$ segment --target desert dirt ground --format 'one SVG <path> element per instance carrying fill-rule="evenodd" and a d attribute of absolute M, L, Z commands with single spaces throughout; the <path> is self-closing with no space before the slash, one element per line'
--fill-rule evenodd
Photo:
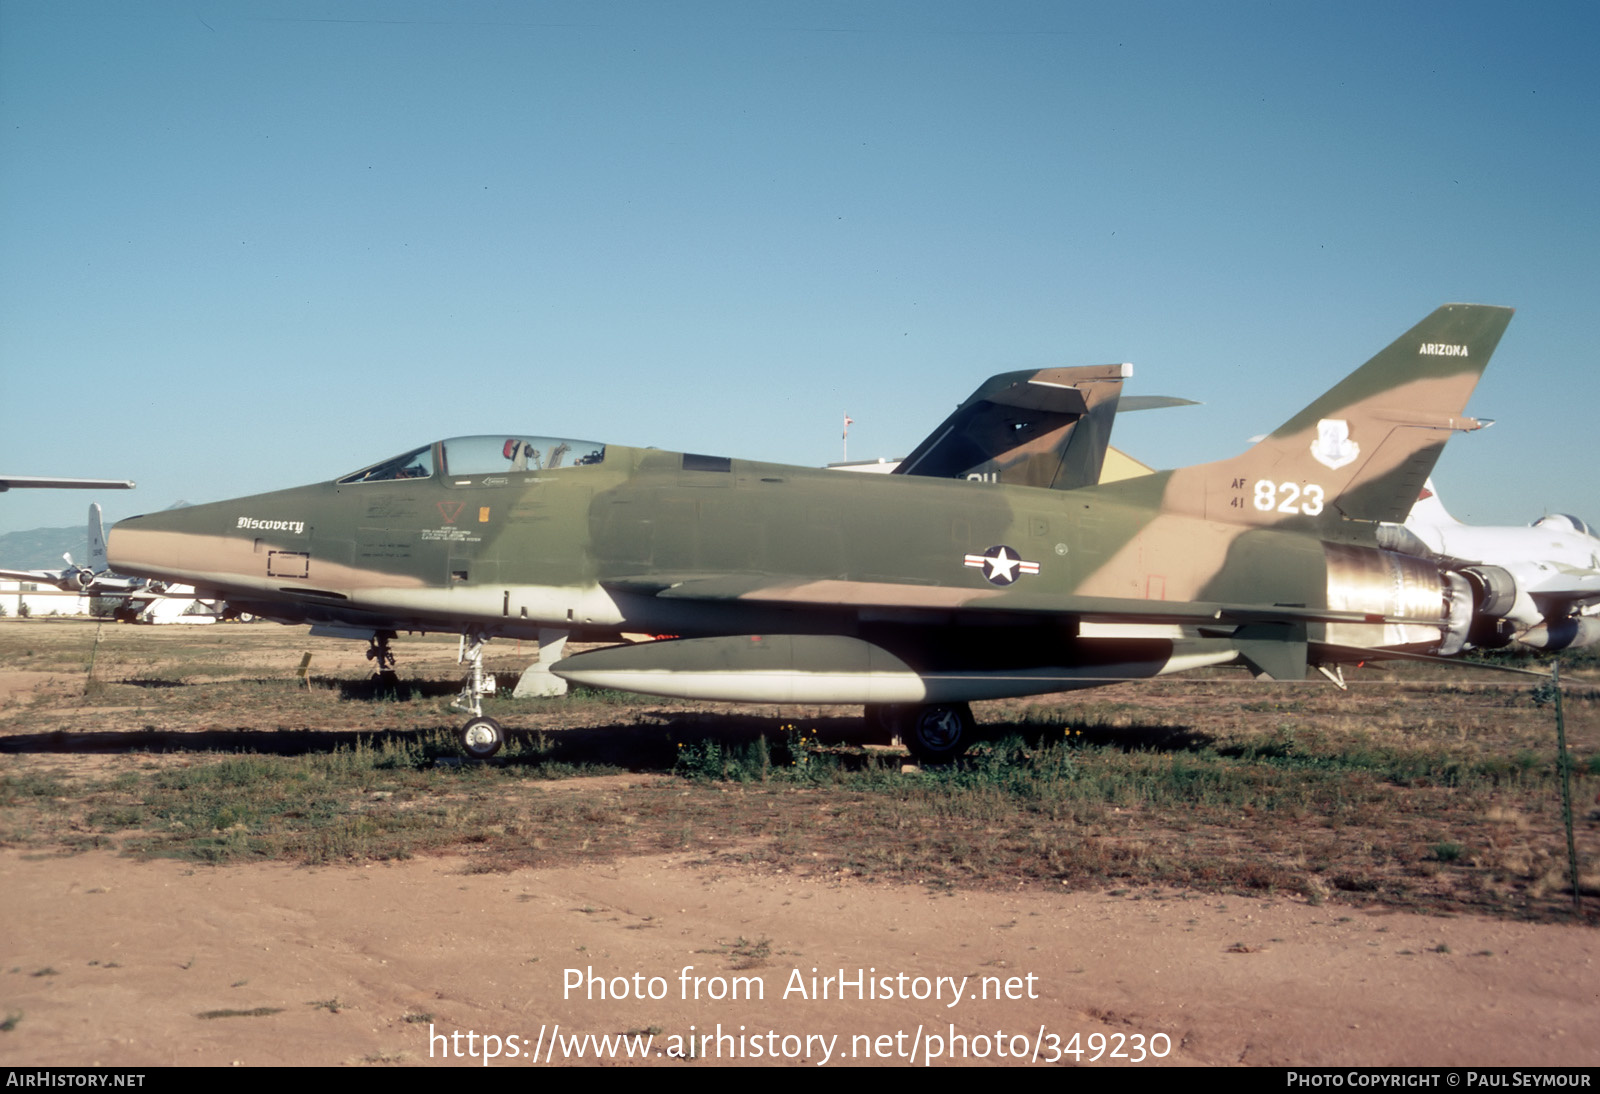
<path fill-rule="evenodd" d="M 496 1066 L 528 1065 L 559 1043 L 556 1063 L 627 1062 L 629 1049 L 571 1039 L 629 1034 L 651 1039 L 642 1061 L 660 1065 L 781 1062 L 808 1065 L 957 1063 L 1151 1065 L 1600 1066 L 1600 936 L 1588 920 L 1408 911 L 1393 904 L 1270 890 L 1261 895 L 1132 880 L 1090 888 L 1038 882 L 920 885 L 813 867 L 806 851 L 749 861 L 703 853 L 714 821 L 684 832 L 678 848 L 492 868 L 463 850 L 319 866 L 277 861 L 214 864 L 118 853 L 114 841 L 58 846 L 14 820 L 0 855 L 0 903 L 6 923 L 0 970 L 0 1065 L 475 1064 L 492 1044 Z M 62 633 L 81 645 L 92 631 L 1 623 L 0 708 L 0 773 L 12 778 L 115 778 L 125 767 L 208 763 L 208 746 L 173 752 L 107 748 L 104 735 L 214 733 L 216 715 L 183 716 L 114 690 L 85 703 L 82 666 L 68 670 L 39 652 Z M 299 649 L 315 649 L 314 672 L 361 674 L 362 648 L 264 626 L 207 628 L 205 666 L 241 657 L 265 675 L 291 676 Z M 167 694 L 214 669 L 177 670 L 149 645 L 196 643 L 174 628 L 108 630 L 98 649 L 100 678 Z M 685 781 L 655 770 L 529 783 L 518 792 L 608 802 L 622 794 L 678 795 Z M 454 647 L 437 644 L 411 657 L 447 664 Z M 249 726 L 251 711 L 234 710 L 225 723 Z"/>

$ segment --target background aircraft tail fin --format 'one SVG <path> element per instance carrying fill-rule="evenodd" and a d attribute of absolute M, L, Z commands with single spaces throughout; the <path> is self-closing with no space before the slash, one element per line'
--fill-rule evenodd
<path fill-rule="evenodd" d="M 991 376 L 897 466 L 895 474 L 952 478 L 1069 490 L 1098 483 L 1124 379 L 1131 375 L 1131 366 L 1122 364 L 1018 371 Z"/>
<path fill-rule="evenodd" d="M 1430 477 L 1426 482 L 1416 502 L 1407 518 L 1407 524 L 1420 524 L 1426 526 L 1452 526 L 1461 524 L 1445 508 L 1434 484 Z"/>
<path fill-rule="evenodd" d="M 91 503 L 89 507 L 87 528 L 89 555 L 88 567 L 91 571 L 98 574 L 108 569 L 106 542 L 103 526 L 101 506 L 97 503 Z"/>

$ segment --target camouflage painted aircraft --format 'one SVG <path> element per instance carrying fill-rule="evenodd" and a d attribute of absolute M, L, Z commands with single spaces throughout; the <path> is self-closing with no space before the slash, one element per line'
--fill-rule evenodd
<path fill-rule="evenodd" d="M 655 694 L 730 701 L 861 704 L 923 760 L 947 760 L 963 752 L 974 733 L 969 701 L 1061 691 L 1235 662 L 1272 679 L 1302 679 L 1309 665 L 1338 682 L 1341 663 L 1385 652 L 1431 652 L 1464 642 L 1478 608 L 1474 583 L 1437 562 L 1379 548 L 1378 526 L 1403 520 L 1451 433 L 1480 426 L 1463 409 L 1512 315 L 1505 307 L 1445 305 L 1238 458 L 1094 486 L 1090 468 L 1106 439 L 1095 418 L 1121 377 L 1070 370 L 1045 382 L 1080 390 L 1057 400 L 1087 450 L 1018 470 L 1032 485 L 966 480 L 966 474 L 1010 450 L 1001 442 L 947 460 L 940 475 L 862 475 L 579 441 L 499 434 L 437 441 L 326 483 L 123 520 L 111 531 L 111 562 L 118 572 L 183 582 L 263 617 L 371 638 L 380 665 L 399 630 L 461 633 L 474 674 L 463 696 L 473 716 L 460 731 L 468 754 L 487 758 L 502 745 L 503 729 L 480 709 L 482 643 L 496 636 L 592 640 L 671 635 L 578 654 L 547 667 L 565 681 Z M 997 405 L 1040 399 L 1046 390 L 1013 373 Z"/>

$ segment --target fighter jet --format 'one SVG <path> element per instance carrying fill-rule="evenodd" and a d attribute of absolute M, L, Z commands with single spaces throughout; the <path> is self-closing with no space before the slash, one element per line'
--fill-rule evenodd
<path fill-rule="evenodd" d="M 1468 526 L 1448 514 L 1429 480 L 1403 525 L 1380 527 L 1380 543 L 1391 549 L 1430 559 L 1467 577 L 1477 606 L 1476 620 L 1466 639 L 1471 646 L 1494 649 L 1514 642 L 1539 649 L 1558 650 L 1600 643 L 1600 539 L 1582 519 L 1566 514 L 1546 515 L 1526 526 Z"/>
<path fill-rule="evenodd" d="M 864 475 L 540 436 L 497 434 L 436 441 L 321 484 L 122 520 L 111 532 L 111 563 L 120 572 L 182 583 L 262 617 L 369 638 L 381 665 L 397 631 L 460 633 L 474 675 L 462 699 L 473 715 L 460 732 L 469 755 L 493 756 L 505 734 L 479 703 L 483 643 L 494 637 L 540 637 L 541 644 L 672 635 L 581 653 L 548 666 L 558 678 L 582 684 L 693 698 L 770 703 L 860 703 L 925 762 L 957 758 L 973 738 L 972 700 L 1062 691 L 1234 662 L 1273 679 L 1302 679 L 1309 665 L 1336 679 L 1342 663 L 1391 651 L 1432 652 L 1464 640 L 1485 607 L 1473 580 L 1445 564 L 1379 546 L 1379 525 L 1403 520 L 1451 433 L 1480 426 L 1463 409 L 1512 315 L 1509 308 L 1457 304 L 1441 307 L 1238 458 L 1091 486 L 1086 464 L 1071 472 L 1075 489 L 1050 489 L 1057 475 L 1031 485 L 912 474 Z"/>

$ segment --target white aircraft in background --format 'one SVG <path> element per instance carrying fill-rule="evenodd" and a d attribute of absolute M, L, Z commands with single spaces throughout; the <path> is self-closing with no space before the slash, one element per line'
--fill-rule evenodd
<path fill-rule="evenodd" d="M 1404 525 L 1386 525 L 1379 539 L 1384 546 L 1404 553 L 1448 559 L 1477 589 L 1461 591 L 1465 599 L 1479 598 L 1482 621 L 1468 638 L 1470 645 L 1491 648 L 1515 642 L 1548 651 L 1600 644 L 1600 541 L 1589 524 L 1574 516 L 1559 513 L 1542 517 L 1528 526 L 1470 526 L 1455 520 L 1443 507 L 1430 478 Z"/>
<path fill-rule="evenodd" d="M 27 582 L 52 585 L 61 591 L 80 596 L 95 596 L 123 594 L 144 587 L 145 579 L 121 577 L 111 574 L 108 567 L 101 509 L 97 502 L 89 505 L 87 531 L 90 557 L 88 566 L 75 563 L 69 552 L 62 555 L 67 567 L 59 570 L 20 570 L 0 569 L 0 580 Z"/>
<path fill-rule="evenodd" d="M 151 583 L 145 579 L 119 576 L 109 571 L 101 507 L 96 503 L 89 505 L 87 532 L 89 547 L 89 565 L 79 565 L 68 552 L 62 555 L 67 567 L 57 570 L 22 570 L 0 569 L 0 580 L 52 585 L 62 593 L 79 597 L 104 597 L 123 601 L 112 613 L 119 621 L 153 623 L 215 623 L 222 615 L 226 607 L 221 602 L 199 601 L 199 611 L 192 586 Z M 102 480 L 31 480 L 20 483 L 13 478 L 12 485 L 102 484 Z"/>
<path fill-rule="evenodd" d="M 90 547 L 90 565 L 86 566 L 75 563 L 69 552 L 62 555 L 67 567 L 59 570 L 22 570 L 0 569 L 0 579 L 52 585 L 63 592 L 87 596 L 96 594 L 92 589 L 100 575 L 107 572 L 105 541 L 100 505 L 90 504 L 88 518 L 88 536 Z M 118 581 L 126 581 L 131 579 L 114 579 Z"/>
<path fill-rule="evenodd" d="M 97 595 L 90 587 L 98 576 L 107 572 L 104 534 L 99 504 L 91 504 L 89 514 L 90 566 L 86 567 L 74 563 L 69 553 L 63 555 L 67 568 L 53 571 L 37 570 L 20 571 L 0 569 L 0 579 L 50 584 L 62 591 L 79 595 Z M 0 492 L 23 488 L 42 489 L 132 489 L 137 485 L 132 480 L 0 475 Z M 117 590 L 139 587 L 132 579 L 114 578 L 109 588 Z"/>
<path fill-rule="evenodd" d="M 97 595 L 98 590 L 91 588 L 98 576 L 107 572 L 104 534 L 99 504 L 91 504 L 89 514 L 90 565 L 86 567 L 75 563 L 68 552 L 62 556 L 67 565 L 63 570 L 0 570 L 0 580 L 10 580 L 54 585 L 60 591 L 80 595 Z M 134 489 L 136 484 L 131 480 L 0 475 L 0 492 L 23 488 L 46 489 Z M 133 579 L 113 578 L 109 587 L 113 590 L 123 590 L 144 584 Z"/>

